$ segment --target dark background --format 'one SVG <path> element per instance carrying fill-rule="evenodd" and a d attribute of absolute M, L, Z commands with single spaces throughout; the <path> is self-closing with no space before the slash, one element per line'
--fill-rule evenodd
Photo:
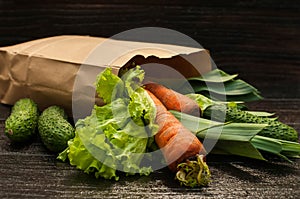
<path fill-rule="evenodd" d="M 191 0 L 155 1 L 114 0 L 110 1 L 97 0 L 46 0 L 40 1 L 36 0 L 26 1 L 0 0 L 0 45 L 4 46 L 44 37 L 65 34 L 75 34 L 108 37 L 129 29 L 148 26 L 168 28 L 181 32 L 192 38 L 209 50 L 217 66 L 230 72 L 240 73 L 242 77 L 262 89 L 267 88 L 264 92 L 264 97 L 300 97 L 300 88 L 287 86 L 283 93 L 276 92 L 280 86 L 278 80 L 280 80 L 280 84 L 289 85 L 300 84 L 300 78 L 287 78 L 287 76 L 300 76 L 300 71 L 299 67 L 300 59 L 300 2 L 295 0 L 263 0 L 259 1 L 253 0 L 228 0 L 224 1 L 216 0 L 195 1 Z M 266 80 L 263 84 L 273 81 L 273 85 L 259 85 L 253 81 L 256 77 Z M 279 72 L 283 74 L 280 77 L 276 76 L 271 79 L 270 74 Z M 275 92 L 270 93 L 271 86 Z M 246 71 L 246 74 L 241 71 Z"/>
<path fill-rule="evenodd" d="M 250 103 L 249 108 L 256 110 L 263 110 L 276 113 L 280 120 L 300 130 L 300 1 L 264 0 L 254 0 L 244 1 L 240 0 L 172 1 L 136 1 L 114 0 L 110 1 L 82 0 L 72 1 L 68 0 L 18 1 L 0 0 L 0 47 L 45 37 L 66 34 L 73 34 L 109 37 L 126 30 L 139 27 L 152 26 L 172 29 L 188 35 L 210 51 L 212 57 L 218 67 L 230 73 L 238 73 L 240 77 L 258 88 L 266 99 L 261 101 Z M 299 161 L 293 164 L 278 162 L 263 162 L 238 158 L 213 158 L 208 161 L 213 174 L 213 183 L 209 188 L 199 189 L 187 189 L 179 187 L 173 180 L 172 175 L 167 170 L 159 171 L 148 177 L 131 177 L 116 183 L 102 180 L 97 180 L 67 165 L 56 161 L 54 156 L 46 151 L 39 141 L 34 141 L 30 146 L 16 146 L 9 144 L 2 135 L 0 139 L 0 197 L 19 198 L 29 197 L 36 198 L 71 197 L 84 197 L 99 198 L 103 197 L 126 198 L 192 198 L 197 197 L 218 198 L 295 198 L 300 195 L 299 190 Z M 4 122 L 9 113 L 9 106 L 0 106 L 0 129 L 3 133 Z"/>

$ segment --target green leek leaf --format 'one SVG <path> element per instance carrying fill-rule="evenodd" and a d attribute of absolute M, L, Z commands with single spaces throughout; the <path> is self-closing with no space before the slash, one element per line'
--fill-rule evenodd
<path fill-rule="evenodd" d="M 217 94 L 213 92 L 204 91 L 202 92 L 198 92 L 200 93 L 212 99 L 212 100 L 221 101 L 229 101 L 227 102 L 234 101 L 241 101 L 246 102 L 257 101 L 263 99 L 263 97 L 257 93 L 255 92 L 253 92 L 241 95 L 229 95 L 225 96 L 223 93 L 223 95 Z"/>
<path fill-rule="evenodd" d="M 187 80 L 193 81 L 194 80 L 208 82 L 222 83 L 233 79 L 237 77 L 238 76 L 237 74 L 231 75 L 228 74 L 221 70 L 217 69 L 215 69 L 199 77 L 192 77 Z"/>
<path fill-rule="evenodd" d="M 251 141 L 254 146 L 259 149 L 265 151 L 275 154 L 279 154 L 282 150 L 282 146 L 280 142 L 279 142 L 274 139 L 266 137 L 260 136 L 255 136 Z"/>
<path fill-rule="evenodd" d="M 202 94 L 214 100 L 231 101 L 242 101 L 246 102 L 259 100 L 263 98 L 262 97 L 257 89 L 251 85 L 244 81 L 240 79 L 236 79 L 237 75 L 230 75 L 219 69 L 215 69 L 199 77 L 194 77 L 187 79 L 193 89 L 195 93 Z M 186 95 L 188 90 L 183 89 Z"/>
<path fill-rule="evenodd" d="M 193 87 L 195 92 L 198 93 L 202 91 L 206 91 L 213 92 L 217 94 L 224 95 L 241 95 L 248 94 L 254 92 L 258 93 L 258 90 L 244 81 L 242 80 L 237 80 L 233 81 L 225 82 L 224 85 L 220 84 L 208 83 L 198 83 L 200 82 L 195 83 L 191 82 L 192 87 Z"/>
<path fill-rule="evenodd" d="M 174 111 L 170 111 L 176 118 L 180 120 L 183 125 L 191 131 L 196 134 L 199 139 L 209 139 L 218 140 L 216 144 L 211 152 L 215 154 L 225 154 L 242 156 L 256 159 L 265 160 L 264 158 L 254 145 L 251 142 L 254 136 L 263 129 L 267 125 L 263 124 L 256 124 L 234 123 L 226 123 L 226 124 L 205 119 Z"/>
<path fill-rule="evenodd" d="M 256 159 L 261 160 L 266 160 L 258 150 L 251 142 L 231 141 L 225 140 L 227 141 L 219 140 L 216 145 L 211 152 L 212 154 L 229 155 L 234 155 L 239 156 Z"/>
<path fill-rule="evenodd" d="M 267 124 L 243 123 L 225 123 L 217 122 L 193 116 L 183 113 L 174 111 L 170 111 L 175 117 L 181 121 L 184 126 L 197 135 L 198 138 L 202 140 L 206 139 L 217 140 L 216 144 L 211 152 L 215 154 L 222 154 L 235 155 L 258 159 L 265 160 L 265 159 L 260 152 L 261 151 L 267 152 L 278 156 L 290 162 L 292 161 L 288 158 L 300 158 L 300 144 L 296 142 L 289 141 L 271 138 L 257 135 L 261 130 L 268 126 Z M 269 115 L 264 112 L 262 114 Z M 257 113 L 261 115 L 261 112 Z"/>

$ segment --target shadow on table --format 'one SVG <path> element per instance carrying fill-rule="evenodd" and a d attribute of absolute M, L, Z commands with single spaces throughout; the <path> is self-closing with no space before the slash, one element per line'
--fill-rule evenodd
<path fill-rule="evenodd" d="M 67 163 L 59 162 L 55 161 L 56 167 L 58 171 L 59 179 L 62 179 L 59 186 L 61 189 L 65 188 L 72 191 L 68 193 L 72 195 L 81 194 L 81 195 L 105 198 L 106 197 L 119 197 L 129 198 L 134 195 L 134 196 L 142 198 L 146 196 L 152 196 L 160 194 L 170 197 L 179 195 L 187 197 L 185 198 L 200 196 L 214 197 L 223 193 L 224 189 L 230 192 L 231 189 L 238 190 L 237 186 L 250 187 L 258 187 L 263 184 L 271 186 L 273 183 L 282 182 L 285 176 L 294 176 L 298 175 L 297 170 L 299 167 L 299 162 L 292 164 L 285 162 L 276 161 L 272 162 L 267 162 L 243 158 L 237 157 L 223 156 L 221 157 L 215 156 L 209 158 L 208 163 L 212 173 L 212 183 L 207 187 L 186 188 L 186 187 L 180 185 L 178 181 L 174 180 L 175 173 L 170 172 L 169 168 L 163 168 L 154 172 L 147 176 L 134 175 L 130 176 L 120 173 L 120 181 L 110 180 L 106 180 L 102 178 L 96 179 L 93 174 L 87 174 L 71 166 Z"/>
<path fill-rule="evenodd" d="M 297 174 L 299 167 L 299 160 L 293 160 L 296 162 L 291 163 L 278 159 L 274 157 L 270 157 L 270 160 L 266 161 L 257 160 L 253 159 L 239 157 L 223 156 L 213 156 L 210 164 L 212 167 L 220 172 L 220 175 L 227 175 L 235 178 L 242 181 L 253 183 L 259 183 L 266 182 L 270 179 L 276 178 L 280 178 L 292 175 L 299 175 Z"/>

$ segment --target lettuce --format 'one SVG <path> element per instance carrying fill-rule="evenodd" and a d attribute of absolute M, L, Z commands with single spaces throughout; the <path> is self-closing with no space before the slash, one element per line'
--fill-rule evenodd
<path fill-rule="evenodd" d="M 103 72 L 98 75 L 96 81 L 95 86 L 96 84 L 96 91 L 99 97 L 101 97 L 105 103 L 111 103 L 113 97 L 117 98 L 122 96 L 124 93 L 124 82 L 117 76 L 112 74 L 112 69 L 110 68 L 106 68 Z"/>
<path fill-rule="evenodd" d="M 128 175 L 138 173 L 142 175 L 149 175 L 152 171 L 151 166 L 144 165 L 143 160 L 148 157 L 147 152 L 147 148 L 153 141 L 153 137 L 158 128 L 154 123 L 156 112 L 155 106 L 145 90 L 141 86 L 144 76 L 144 71 L 137 67 L 130 70 L 121 78 L 113 74 L 111 68 L 108 68 L 97 76 L 96 89 L 97 93 L 107 104 L 103 106 L 94 105 L 91 115 L 83 119 L 77 121 L 76 125 L 75 137 L 68 142 L 68 148 L 58 155 L 58 159 L 64 160 L 69 159 L 70 164 L 87 173 L 93 173 L 97 178 L 102 177 L 106 179 L 119 179 L 118 171 L 124 172 Z"/>

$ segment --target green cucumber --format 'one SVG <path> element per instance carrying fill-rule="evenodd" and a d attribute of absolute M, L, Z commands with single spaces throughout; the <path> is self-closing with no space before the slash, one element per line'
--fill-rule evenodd
<path fill-rule="evenodd" d="M 60 116 L 64 118 L 66 121 L 68 118 L 68 117 L 65 111 L 64 110 L 64 109 L 59 106 L 54 105 L 49 107 L 43 111 L 43 115 L 53 115 Z"/>
<path fill-rule="evenodd" d="M 238 108 L 237 107 L 223 104 L 217 104 L 207 107 L 203 112 L 203 117 L 219 121 L 242 123 L 244 123 L 269 124 L 262 130 L 257 134 L 266 137 L 284 140 L 298 142 L 298 132 L 293 128 L 273 118 L 259 116 L 249 113 Z"/>
<path fill-rule="evenodd" d="M 74 131 L 75 131 L 73 126 L 68 122 L 66 113 L 65 113 L 63 109 L 57 106 L 50 106 L 42 112 L 41 116 L 39 118 L 38 122 L 38 126 L 39 134 L 43 143 L 46 147 L 49 150 L 53 152 L 60 152 L 64 150 L 68 145 L 67 144 L 68 140 L 72 139 L 75 135 Z"/>
<path fill-rule="evenodd" d="M 38 118 L 39 114 L 37 104 L 32 100 L 28 98 L 22 98 L 16 102 L 12 108 L 12 110 L 10 116 L 6 119 L 5 124 L 5 134 L 8 138 L 14 142 L 25 142 L 31 139 L 36 133 L 36 129 L 38 121 Z"/>

